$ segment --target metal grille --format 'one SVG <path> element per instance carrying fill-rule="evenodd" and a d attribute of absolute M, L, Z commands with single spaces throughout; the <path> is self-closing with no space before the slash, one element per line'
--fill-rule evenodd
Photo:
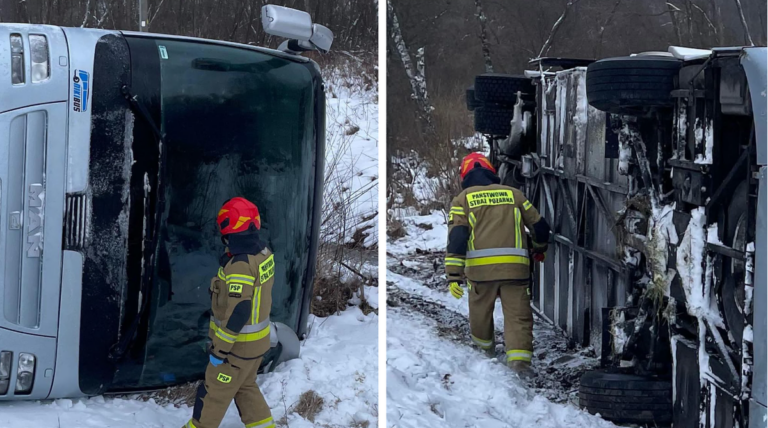
<path fill-rule="evenodd" d="M 81 250 L 84 248 L 86 236 L 86 223 L 88 215 L 88 202 L 85 194 L 68 194 L 66 198 L 66 211 L 64 223 L 65 224 L 64 233 L 64 241 L 65 249 L 70 250 Z"/>

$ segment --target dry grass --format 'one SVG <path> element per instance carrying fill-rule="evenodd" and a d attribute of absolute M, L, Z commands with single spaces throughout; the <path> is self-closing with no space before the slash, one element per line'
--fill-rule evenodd
<path fill-rule="evenodd" d="M 119 397 L 128 397 L 137 399 L 142 401 L 146 401 L 152 399 L 160 405 L 166 405 L 171 404 L 177 407 L 181 405 L 194 406 L 196 396 L 198 388 L 203 380 L 175 386 L 145 394 L 133 395 L 116 395 Z"/>
<path fill-rule="evenodd" d="M 387 236 L 393 239 L 397 239 L 402 238 L 406 236 L 406 232 L 405 227 L 403 223 L 400 219 L 394 218 L 390 218 L 387 223 Z"/>
<path fill-rule="evenodd" d="M 322 411 L 324 404 L 324 399 L 317 394 L 314 390 L 308 390 L 301 394 L 297 403 L 293 407 L 293 411 L 311 422 L 315 422 L 315 416 Z"/>
<path fill-rule="evenodd" d="M 311 308 L 311 313 L 319 317 L 325 317 L 340 313 L 348 308 L 352 299 L 356 297 L 360 300 L 358 305 L 365 315 L 374 312 L 378 314 L 378 310 L 370 305 L 365 294 L 365 286 L 378 286 L 377 278 L 363 272 L 364 262 L 370 258 L 369 250 L 357 248 L 352 250 L 344 246 L 325 245 L 324 251 L 319 252 Z"/>
<path fill-rule="evenodd" d="M 354 293 L 359 287 L 359 282 L 353 281 L 343 283 L 340 278 L 320 277 L 315 281 L 314 292 L 314 297 L 311 307 L 311 312 L 317 316 L 321 317 L 325 317 L 336 314 L 344 310 L 349 306 L 348 302 L 352 299 Z"/>

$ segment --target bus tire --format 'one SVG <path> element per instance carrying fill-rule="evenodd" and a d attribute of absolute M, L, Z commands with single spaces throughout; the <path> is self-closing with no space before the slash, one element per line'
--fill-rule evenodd
<path fill-rule="evenodd" d="M 476 108 L 481 106 L 482 104 L 476 99 L 474 86 L 470 86 L 470 87 L 466 89 L 466 106 L 469 111 L 475 111 Z"/>
<path fill-rule="evenodd" d="M 672 385 L 671 381 L 651 377 L 622 373 L 609 369 L 587 371 L 582 377 L 579 390 L 579 406 L 586 409 L 590 414 L 600 414 L 603 418 L 612 422 L 642 424 L 671 424 L 673 411 L 672 396 Z"/>
<path fill-rule="evenodd" d="M 496 104 L 504 106 L 513 106 L 517 101 L 517 93 L 521 92 L 521 98 L 525 101 L 531 101 L 535 100 L 535 88 L 532 79 L 522 76 L 493 73 L 487 73 L 476 76 L 474 86 L 476 99 L 486 104 Z"/>
<path fill-rule="evenodd" d="M 611 113 L 627 115 L 643 115 L 653 108 L 671 107 L 675 104 L 670 92 L 675 89 L 675 84 L 681 65 L 681 61 L 672 57 L 656 56 L 637 56 L 633 57 L 621 57 L 604 59 L 588 65 L 586 80 L 587 96 L 589 104 L 596 109 Z"/>
<path fill-rule="evenodd" d="M 475 131 L 484 134 L 498 136 L 508 136 L 511 131 L 511 121 L 513 117 L 513 110 L 496 106 L 484 105 L 475 109 L 474 116 L 474 121 Z"/>
<path fill-rule="evenodd" d="M 732 335 L 738 350 L 741 348 L 745 323 L 751 321 L 746 317 L 744 308 L 745 294 L 744 276 L 745 272 L 744 261 L 735 262 L 729 259 L 724 259 L 723 286 L 720 300 L 724 319 L 728 328 Z M 740 251 L 745 251 L 747 242 L 754 239 L 746 235 L 747 219 L 746 215 L 749 206 L 748 197 L 748 184 L 745 179 L 736 188 L 732 194 L 726 213 L 727 224 L 723 238 L 725 245 Z"/>

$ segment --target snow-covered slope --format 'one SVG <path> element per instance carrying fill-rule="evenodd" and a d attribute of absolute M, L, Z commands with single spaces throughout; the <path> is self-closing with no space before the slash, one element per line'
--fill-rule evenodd
<path fill-rule="evenodd" d="M 291 408 L 305 391 L 313 390 L 325 400 L 324 409 L 315 417 L 315 423 L 333 426 L 347 426 L 368 421 L 371 427 L 376 426 L 378 402 L 378 369 L 377 346 L 378 316 L 374 313 L 364 315 L 358 307 L 352 307 L 339 315 L 326 318 L 312 318 L 310 337 L 302 344 L 301 357 L 277 367 L 275 372 L 258 376 L 258 382 L 271 408 L 274 419 L 279 420 L 288 413 L 287 421 L 291 428 L 306 428 L 316 426 L 294 412 Z M 159 405 L 154 400 L 144 401 L 138 399 L 94 397 L 85 399 L 36 402 L 0 402 L 0 428 L 83 428 L 87 427 L 132 428 L 180 428 L 191 416 L 192 410 L 189 406 Z M 220 428 L 242 428 L 236 407 L 232 403 Z M 366 296 L 372 306 L 377 307 L 377 288 L 367 288 Z"/>
<path fill-rule="evenodd" d="M 324 77 L 327 85 L 326 96 L 326 128 L 327 135 L 324 204 L 321 239 L 332 242 L 348 243 L 354 240 L 366 247 L 377 245 L 378 225 L 378 93 L 376 87 L 364 84 L 365 79 L 359 76 L 350 76 L 337 70 L 327 72 Z"/>
<path fill-rule="evenodd" d="M 505 366 L 482 356 L 479 352 L 441 337 L 438 333 L 438 323 L 415 312 L 395 308 L 388 311 L 387 350 L 387 422 L 390 427 L 415 428 L 440 427 L 460 427 L 507 428 L 614 427 L 613 424 L 579 410 L 572 406 L 552 403 L 543 397 L 529 393 Z"/>

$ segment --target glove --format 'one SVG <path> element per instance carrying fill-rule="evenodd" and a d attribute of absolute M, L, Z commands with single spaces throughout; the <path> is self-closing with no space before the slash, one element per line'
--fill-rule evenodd
<path fill-rule="evenodd" d="M 546 257 L 545 253 L 534 252 L 533 254 L 532 252 L 532 258 L 537 262 L 542 262 L 544 261 Z"/>
<path fill-rule="evenodd" d="M 452 281 L 450 282 L 449 283 L 449 288 L 451 295 L 457 299 L 461 299 L 463 297 L 464 291 L 464 290 L 460 283 L 456 281 Z"/>
<path fill-rule="evenodd" d="M 218 358 L 213 355 L 209 355 L 209 359 L 211 364 L 215 367 L 216 367 L 222 364 L 224 361 Z"/>

